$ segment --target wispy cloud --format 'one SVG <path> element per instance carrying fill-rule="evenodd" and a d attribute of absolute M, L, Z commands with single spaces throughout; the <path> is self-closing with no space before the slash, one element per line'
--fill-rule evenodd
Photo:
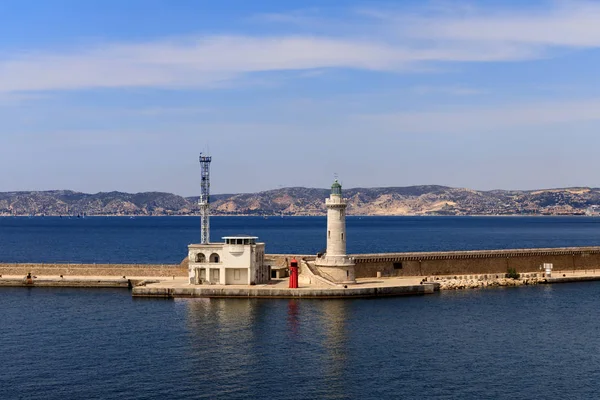
<path fill-rule="evenodd" d="M 366 123 L 384 129 L 391 129 L 397 132 L 412 133 L 474 133 L 513 128 L 520 129 L 525 127 L 542 126 L 552 124 L 591 121 L 600 121 L 600 99 L 591 99 L 590 100 L 551 102 L 544 102 L 504 106 L 498 106 L 491 108 L 473 106 L 450 110 L 429 111 L 421 112 L 402 112 L 379 114 L 360 115 L 355 117 L 357 121 Z"/>
<path fill-rule="evenodd" d="M 0 92 L 0 107 L 9 106 L 13 106 L 18 105 L 22 103 L 27 102 L 34 100 L 38 100 L 47 99 L 49 96 L 45 94 L 37 93 L 4 93 Z"/>
<path fill-rule="evenodd" d="M 135 87 L 198 88 L 215 88 L 259 72 L 290 71 L 306 71 L 342 68 L 372 71 L 400 71 L 429 70 L 436 65 L 453 62 L 501 62 L 525 60 L 549 56 L 553 50 L 563 48 L 600 48 L 600 3 L 586 2 L 549 3 L 548 7 L 525 11 L 489 10 L 453 5 L 432 13 L 429 9 L 412 10 L 411 14 L 364 9 L 352 17 L 352 31 L 343 28 L 344 24 L 326 24 L 317 9 L 305 14 L 299 13 L 268 15 L 263 20 L 272 23 L 290 23 L 289 33 L 268 36 L 253 35 L 185 37 L 142 43 L 108 43 L 85 49 L 32 51 L 22 54 L 5 55 L 0 60 L 0 93 Z M 293 25 L 309 24 L 308 20 L 321 25 L 322 29 L 314 29 L 315 35 L 296 29 Z"/>
<path fill-rule="evenodd" d="M 534 10 L 487 10 L 473 7 L 467 8 L 446 9 L 445 12 L 434 17 L 415 16 L 405 17 L 397 15 L 372 14 L 378 18 L 395 23 L 402 22 L 402 33 L 415 37 L 448 41 L 497 43 L 540 46 L 593 47 L 600 47 L 600 3 L 588 1 L 562 1 L 560 2 L 549 2 L 547 6 Z"/>
<path fill-rule="evenodd" d="M 476 95 L 484 93 L 484 91 L 480 89 L 469 87 L 462 86 L 458 85 L 442 85 L 434 86 L 425 85 L 421 86 L 417 86 L 411 89 L 413 92 L 420 95 L 431 95 L 440 94 L 444 95 L 465 96 Z"/>
<path fill-rule="evenodd" d="M 169 116 L 192 115 L 205 114 L 214 111 L 213 109 L 205 107 L 195 107 L 191 106 L 189 107 L 153 107 L 138 109 L 130 109 L 122 110 L 121 113 L 129 115 L 152 116 Z"/>
<path fill-rule="evenodd" d="M 62 90 L 90 88 L 133 87 L 211 87 L 236 78 L 243 73 L 295 70 L 306 70 L 318 68 L 356 68 L 372 70 L 383 70 L 398 69 L 413 58 L 410 52 L 374 42 L 297 36 L 269 37 L 220 36 L 139 44 L 110 44 L 89 50 L 66 53 L 34 53 L 0 61 L 0 92 Z"/>

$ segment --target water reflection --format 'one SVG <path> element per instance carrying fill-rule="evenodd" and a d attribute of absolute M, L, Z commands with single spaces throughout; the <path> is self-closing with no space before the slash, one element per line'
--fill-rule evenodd
<path fill-rule="evenodd" d="M 298 302 L 301 300 L 294 299 L 290 299 L 288 303 L 287 316 L 288 327 L 290 335 L 295 338 L 298 337 L 299 327 L 300 323 L 299 316 L 299 306 Z"/>
<path fill-rule="evenodd" d="M 232 397 L 257 390 L 271 381 L 281 379 L 290 382 L 290 388 L 295 388 L 306 394 L 314 391 L 312 398 L 346 398 L 348 372 L 348 330 L 347 323 L 349 302 L 332 300 L 318 301 L 292 299 L 288 300 L 224 299 L 185 299 L 190 357 L 193 369 L 198 372 L 192 379 L 199 385 L 217 388 L 223 396 Z M 321 385 L 315 385 L 315 381 L 325 382 Z"/>
<path fill-rule="evenodd" d="M 222 396 L 227 397 L 236 396 L 249 390 L 250 378 L 258 366 L 256 358 L 251 350 L 256 340 L 254 327 L 261 324 L 256 321 L 257 303 L 244 299 L 187 299 L 187 320 L 190 356 L 193 370 L 198 372 L 190 378 L 195 380 L 200 389 L 207 386 L 217 389 Z"/>
<path fill-rule="evenodd" d="M 347 321 L 349 317 L 348 308 L 350 302 L 342 300 L 327 300 L 320 303 L 321 317 L 321 323 L 323 328 L 324 338 L 322 345 L 326 353 L 324 373 L 324 377 L 328 384 L 324 386 L 327 390 L 323 397 L 332 399 L 335 398 L 346 398 L 350 396 L 346 393 L 347 387 L 346 382 L 348 355 L 348 346 L 349 342 L 347 328 Z"/>

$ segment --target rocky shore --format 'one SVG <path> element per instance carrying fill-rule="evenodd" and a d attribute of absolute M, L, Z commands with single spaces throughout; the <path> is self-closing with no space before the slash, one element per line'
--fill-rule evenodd
<path fill-rule="evenodd" d="M 429 277 L 424 281 L 429 282 L 435 282 L 440 284 L 440 290 L 476 289 L 480 288 L 491 287 L 523 286 L 528 285 L 535 285 L 547 281 L 539 274 L 523 274 L 517 279 L 507 278 L 503 275 L 477 275 L 463 276 L 441 277 Z"/>

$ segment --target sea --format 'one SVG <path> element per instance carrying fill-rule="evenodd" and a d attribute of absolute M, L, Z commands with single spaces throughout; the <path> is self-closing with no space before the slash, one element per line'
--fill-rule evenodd
<path fill-rule="evenodd" d="M 582 283 L 442 292 L 427 296 L 369 299 L 330 300 L 264 299 L 133 299 L 128 289 L 0 288 L 0 399 L 556 399 L 598 398 L 600 383 L 600 283 Z M 179 263 L 185 257 L 187 244 L 199 241 L 199 219 L 195 217 L 32 217 L 4 217 L 0 219 L 0 262 Z M 351 217 L 347 219 L 348 253 L 525 248 L 600 245 L 600 218 L 586 217 Z M 229 234 L 253 234 L 266 243 L 267 253 L 313 254 L 325 248 L 325 217 L 212 217 L 211 226 L 212 241 Z"/>

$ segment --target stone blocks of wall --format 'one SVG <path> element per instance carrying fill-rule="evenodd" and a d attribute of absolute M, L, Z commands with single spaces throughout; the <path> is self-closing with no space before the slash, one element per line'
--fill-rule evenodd
<path fill-rule="evenodd" d="M 542 263 L 552 263 L 555 270 L 570 271 L 600 269 L 600 247 L 588 248 L 538 249 L 465 252 L 440 252 L 422 253 L 419 260 L 419 253 L 395 253 L 364 255 L 352 255 L 359 260 L 355 267 L 356 278 L 376 277 L 378 272 L 384 277 L 409 276 L 457 275 L 499 273 L 503 274 L 514 268 L 518 273 L 529 272 L 539 272 Z"/>
<path fill-rule="evenodd" d="M 149 277 L 186 277 L 188 272 L 186 268 L 182 268 L 178 265 L 173 265 L 159 264 L 155 265 L 135 264 L 53 264 L 31 263 L 0 263 L 0 275 L 12 276 L 24 276 L 28 273 L 41 276 L 106 276 Z"/>

